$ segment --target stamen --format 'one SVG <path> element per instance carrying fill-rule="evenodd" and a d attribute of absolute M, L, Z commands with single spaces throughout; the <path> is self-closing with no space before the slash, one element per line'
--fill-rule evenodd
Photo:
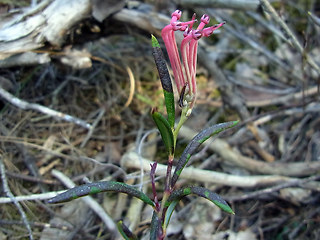
<path fill-rule="evenodd" d="M 210 17 L 206 14 L 204 14 L 201 18 L 201 22 L 198 27 L 197 29 L 199 30 L 204 28 L 205 25 L 209 23 L 210 19 Z"/>
<path fill-rule="evenodd" d="M 222 22 L 219 24 L 217 24 L 213 26 L 203 29 L 202 34 L 204 35 L 202 36 L 209 37 L 211 35 L 212 35 L 213 32 L 225 24 L 226 24 L 226 22 Z"/>

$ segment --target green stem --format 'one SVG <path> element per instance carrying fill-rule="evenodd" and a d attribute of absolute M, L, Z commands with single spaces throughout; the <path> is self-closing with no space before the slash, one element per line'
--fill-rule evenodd
<path fill-rule="evenodd" d="M 178 134 L 183 124 L 187 121 L 188 117 L 187 116 L 187 112 L 189 109 L 187 106 L 182 108 L 181 116 L 179 122 L 173 132 L 174 142 L 174 146 L 176 146 L 176 142 L 177 140 Z"/>
<path fill-rule="evenodd" d="M 164 194 L 161 203 L 161 208 L 159 214 L 159 218 L 161 222 L 162 224 L 163 222 L 165 217 L 166 211 L 165 205 L 167 201 L 167 200 L 170 196 L 172 191 L 171 186 L 171 174 L 174 157 L 173 155 L 169 155 L 168 160 L 166 177 L 165 181 L 165 185 Z"/>

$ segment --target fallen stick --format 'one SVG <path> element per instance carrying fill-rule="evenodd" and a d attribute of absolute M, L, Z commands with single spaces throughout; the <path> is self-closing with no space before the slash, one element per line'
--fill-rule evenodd
<path fill-rule="evenodd" d="M 15 201 L 19 202 L 22 201 L 27 201 L 42 200 L 46 200 L 52 198 L 61 193 L 65 192 L 65 190 L 61 190 L 63 191 L 56 191 L 44 193 L 39 194 L 25 195 L 19 196 L 15 196 Z M 8 203 L 12 203 L 13 201 L 11 198 L 7 197 L 0 197 L 0 204 Z"/>
<path fill-rule="evenodd" d="M 276 162 L 269 163 L 257 160 L 241 155 L 241 153 L 234 151 L 229 144 L 225 141 L 221 139 L 216 139 L 212 143 L 208 142 L 203 143 L 205 146 L 209 144 L 209 149 L 217 154 L 221 157 L 223 161 L 230 163 L 234 165 L 248 170 L 254 173 L 273 175 L 287 176 L 296 177 L 300 177 L 309 176 L 317 173 L 320 169 L 320 161 L 308 162 L 282 163 Z M 179 132 L 179 136 L 187 140 L 191 140 L 197 133 L 184 125 Z"/>
<path fill-rule="evenodd" d="M 198 181 L 208 183 L 212 183 L 220 185 L 239 187 L 248 188 L 262 186 L 267 186 L 293 181 L 299 179 L 283 176 L 275 175 L 253 176 L 241 176 L 228 174 L 209 170 L 205 170 L 199 169 L 192 167 L 185 167 L 180 177 L 181 179 L 185 179 L 194 181 Z M 150 167 L 151 161 L 142 157 L 139 160 L 139 156 L 136 152 L 130 151 L 124 155 L 121 160 L 121 163 L 124 168 L 142 169 L 147 172 L 150 172 Z M 167 166 L 162 164 L 157 163 L 156 176 L 166 176 Z M 310 182 L 310 187 L 320 190 L 320 183 L 316 182 Z"/>
<path fill-rule="evenodd" d="M 32 103 L 27 102 L 16 97 L 2 88 L 1 86 L 0 88 L 0 97 L 1 97 L 13 105 L 17 107 L 25 110 L 29 109 L 30 110 L 34 110 L 55 118 L 66 121 L 74 123 L 83 127 L 87 129 L 91 129 L 91 125 L 83 120 L 80 119 L 72 116 L 46 107 L 38 104 Z"/>

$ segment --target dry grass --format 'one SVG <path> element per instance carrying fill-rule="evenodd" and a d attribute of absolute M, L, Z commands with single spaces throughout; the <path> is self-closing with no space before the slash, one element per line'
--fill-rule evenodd
<path fill-rule="evenodd" d="M 23 110 L 3 102 L 0 114 L 0 140 L 1 158 L 6 170 L 8 185 L 14 196 L 38 194 L 66 189 L 52 174 L 53 169 L 62 172 L 77 184 L 105 179 L 124 181 L 134 185 L 139 183 L 139 170 L 121 168 L 121 157 L 134 146 L 138 145 L 143 134 L 154 127 L 149 114 L 151 108 L 158 106 L 162 112 L 162 92 L 151 54 L 148 33 L 132 28 L 128 24 L 118 23 L 122 31 L 111 29 L 108 36 L 100 36 L 95 40 L 82 44 L 68 43 L 91 52 L 92 68 L 77 70 L 60 63 L 61 55 L 51 52 L 52 62 L 45 65 L 0 69 L 1 76 L 10 80 L 9 91 L 16 96 L 29 102 L 37 103 L 82 119 L 95 126 L 91 132 L 74 124 L 48 117 L 38 112 Z M 316 89 L 319 82 L 319 73 L 308 64 L 304 54 L 282 39 L 282 33 L 272 19 L 258 12 L 210 10 L 210 15 L 227 20 L 228 24 L 219 35 L 213 37 L 215 43 L 206 42 L 201 48 L 207 52 L 200 55 L 199 78 L 199 99 L 194 113 L 187 125 L 196 130 L 220 121 L 242 118 L 240 127 L 224 138 L 235 153 L 259 162 L 287 164 L 289 174 L 291 163 L 314 164 L 319 161 L 320 149 L 319 93 Z M 319 239 L 319 183 L 317 176 L 319 168 L 302 175 L 284 174 L 293 177 L 313 177 L 311 184 L 298 182 L 293 188 L 273 189 L 274 185 L 248 188 L 200 183 L 229 198 L 236 215 L 232 216 L 225 215 L 200 200 L 188 198 L 178 206 L 171 239 L 203 239 L 204 232 L 213 239 L 223 234 L 230 235 L 246 230 L 251 232 L 259 239 Z M 51 239 L 44 237 L 45 225 L 50 222 L 50 227 L 68 235 L 65 239 L 112 239 L 111 234 L 100 220 L 92 211 L 81 205 L 87 211 L 77 213 L 71 203 L 68 208 L 60 206 L 51 206 L 40 200 L 20 202 L 30 225 L 35 239 Z M 301 1 L 295 5 L 290 0 L 287 4 L 279 2 L 275 6 L 299 40 L 307 39 L 308 44 L 304 49 L 319 66 L 319 27 L 307 18 L 306 11 L 312 9 Z M 243 176 L 270 174 L 248 168 L 232 165 L 220 155 L 209 149 L 191 161 L 196 168 Z M 28 239 L 28 233 L 15 204 L 1 204 L 0 239 Z M 96 195 L 97 200 L 114 219 L 131 219 L 135 202 L 120 195 Z M 161 147 L 157 137 L 153 136 L 148 140 L 144 150 L 144 157 L 162 160 Z M 136 224 L 135 232 L 140 236 L 145 235 L 151 210 L 140 206 L 144 212 Z M 129 97 L 133 87 L 127 68 L 133 72 L 135 84 L 133 99 Z M 251 197 L 250 193 L 267 188 L 271 189 Z M 150 186 L 145 183 L 145 191 L 150 193 Z M 225 79 L 219 78 L 218 70 L 222 72 Z M 162 190 L 162 181 L 160 177 L 158 187 Z M 188 183 L 200 185 L 195 179 Z M 187 140 L 181 139 L 181 147 Z M 188 184 L 185 179 L 179 184 Z M 1 196 L 5 195 L 1 185 Z M 148 181 L 147 173 L 144 181 Z"/>

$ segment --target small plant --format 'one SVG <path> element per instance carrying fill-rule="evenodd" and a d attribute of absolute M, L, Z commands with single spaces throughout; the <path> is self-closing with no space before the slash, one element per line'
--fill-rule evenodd
<path fill-rule="evenodd" d="M 210 27 L 204 28 L 205 25 L 209 23 L 209 19 L 208 15 L 203 15 L 200 23 L 196 30 L 192 28 L 196 20 L 194 15 L 191 21 L 185 22 L 180 22 L 181 11 L 177 10 L 172 14 L 171 23 L 163 29 L 161 34 L 167 50 L 174 76 L 175 82 L 179 96 L 178 104 L 181 109 L 181 114 L 179 122 L 175 125 L 175 103 L 173 89 L 171 79 L 159 44 L 156 38 L 152 35 L 152 45 L 154 58 L 159 74 L 164 94 L 165 104 L 167 112 L 167 119 L 155 109 L 152 110 L 152 117 L 160 133 L 168 154 L 167 169 L 162 200 L 158 199 L 155 183 L 155 175 L 157 167 L 157 163 L 150 164 L 151 168 L 150 174 L 153 199 L 132 186 L 120 182 L 108 181 L 91 183 L 73 188 L 49 200 L 49 203 L 60 203 L 88 195 L 103 192 L 121 192 L 140 199 L 145 203 L 150 205 L 154 209 L 151 223 L 150 240 L 161 240 L 165 238 L 168 225 L 173 212 L 176 206 L 181 199 L 186 196 L 192 194 L 208 199 L 227 213 L 234 214 L 233 210 L 229 206 L 219 195 L 203 187 L 184 187 L 176 190 L 175 185 L 181 173 L 192 155 L 205 140 L 223 131 L 236 125 L 238 121 L 222 123 L 212 126 L 202 131 L 194 137 L 184 150 L 176 165 L 173 175 L 172 170 L 174 160 L 176 143 L 178 134 L 181 127 L 189 117 L 194 106 L 197 92 L 196 81 L 197 45 L 199 39 L 203 36 L 209 36 L 217 29 L 224 25 L 224 22 Z M 118 230 L 125 239 L 137 239 L 137 237 L 126 227 L 122 221 L 118 221 Z M 182 61 L 181 61 L 174 34 L 175 31 L 184 31 L 184 38 L 181 43 L 181 51 Z"/>

